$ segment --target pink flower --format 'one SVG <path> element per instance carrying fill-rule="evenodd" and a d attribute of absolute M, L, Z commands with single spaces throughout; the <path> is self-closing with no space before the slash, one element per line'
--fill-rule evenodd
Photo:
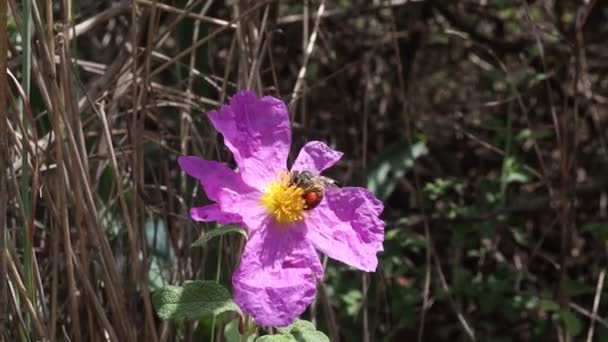
<path fill-rule="evenodd" d="M 354 187 L 328 189 L 319 204 L 313 208 L 307 207 L 303 190 L 292 183 L 286 166 L 291 143 L 291 133 L 289 115 L 284 102 L 268 95 L 260 99 L 252 92 L 243 91 L 234 96 L 220 111 L 211 111 L 208 116 L 216 130 L 223 134 L 225 146 L 232 152 L 238 168 L 236 172 L 220 162 L 205 160 L 195 156 L 185 156 L 178 158 L 179 165 L 185 172 L 199 180 L 208 197 L 214 204 L 191 209 L 192 219 L 199 221 L 217 221 L 223 224 L 239 224 L 249 230 L 249 236 L 239 265 L 233 276 L 234 299 L 244 312 L 250 314 L 259 324 L 267 326 L 287 326 L 303 313 L 315 297 L 317 281 L 323 278 L 323 269 L 316 250 L 356 268 L 371 272 L 375 271 L 378 262 L 377 253 L 383 250 L 384 222 L 378 218 L 383 209 L 383 204 L 365 189 Z M 318 174 L 335 164 L 343 154 L 333 150 L 322 142 L 312 141 L 303 146 L 290 171 L 309 171 Z"/>

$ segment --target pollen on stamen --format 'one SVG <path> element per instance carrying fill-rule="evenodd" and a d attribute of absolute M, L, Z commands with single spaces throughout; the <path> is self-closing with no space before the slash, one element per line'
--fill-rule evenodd
<path fill-rule="evenodd" d="M 304 191 L 300 188 L 289 183 L 289 176 L 285 171 L 279 175 L 277 180 L 269 185 L 261 199 L 263 205 L 271 216 L 273 216 L 277 223 L 284 224 L 295 222 L 303 219 L 303 212 L 305 208 L 305 202 L 303 198 Z"/>

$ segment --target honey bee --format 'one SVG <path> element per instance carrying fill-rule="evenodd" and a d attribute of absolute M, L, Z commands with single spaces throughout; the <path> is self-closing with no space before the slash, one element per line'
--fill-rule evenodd
<path fill-rule="evenodd" d="M 298 187 L 305 191 L 302 197 L 305 203 L 305 210 L 310 210 L 316 207 L 320 203 L 324 196 L 327 189 L 337 188 L 338 186 L 337 182 L 330 178 L 316 174 L 310 171 L 290 171 L 290 184 Z"/>

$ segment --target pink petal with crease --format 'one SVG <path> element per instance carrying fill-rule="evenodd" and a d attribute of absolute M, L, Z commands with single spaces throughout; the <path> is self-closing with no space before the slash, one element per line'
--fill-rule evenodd
<path fill-rule="evenodd" d="M 221 224 L 237 224 L 241 223 L 241 217 L 238 215 L 227 213 L 221 210 L 217 204 L 212 204 L 207 206 L 191 208 L 190 210 L 190 214 L 193 220 L 201 222 L 209 222 L 216 221 Z"/>
<path fill-rule="evenodd" d="M 314 247 L 304 238 L 303 227 L 298 225 L 287 228 L 280 228 L 267 221 L 264 227 L 253 232 L 249 237 L 239 266 L 233 275 L 234 300 L 244 312 L 250 314 L 258 324 L 266 326 L 287 326 L 306 310 L 315 297 L 317 280 L 323 278 L 323 270 Z"/>
<path fill-rule="evenodd" d="M 378 261 L 377 253 L 383 250 L 384 229 L 385 223 L 377 217 L 383 209 L 382 203 L 368 191 L 362 188 L 351 187 L 327 192 L 322 202 L 306 217 L 307 233 L 307 239 L 313 243 L 318 250 L 330 257 L 362 270 L 372 272 L 376 270 Z"/>
<path fill-rule="evenodd" d="M 239 216 L 244 225 L 250 229 L 254 229 L 258 227 L 267 214 L 260 202 L 261 193 L 256 189 L 246 184 L 241 177 L 241 174 L 235 172 L 222 163 L 207 160 L 194 156 L 183 156 L 178 158 L 178 162 L 182 170 L 191 176 L 199 180 L 208 198 L 216 202 L 220 210 L 226 214 Z"/>
<path fill-rule="evenodd" d="M 324 170 L 334 165 L 343 155 L 343 153 L 332 149 L 324 143 L 319 141 L 311 141 L 304 145 L 300 151 L 291 169 L 300 171 L 303 170 L 314 171 L 312 172 L 320 173 Z"/>
<path fill-rule="evenodd" d="M 260 99 L 251 91 L 242 91 L 231 98 L 229 105 L 223 105 L 219 111 L 211 111 L 208 116 L 216 130 L 223 135 L 225 145 L 230 149 L 246 183 L 259 189 L 265 188 L 270 181 L 274 180 L 278 170 L 286 170 L 286 163 L 291 143 L 291 130 L 288 112 L 284 102 L 268 95 Z"/>

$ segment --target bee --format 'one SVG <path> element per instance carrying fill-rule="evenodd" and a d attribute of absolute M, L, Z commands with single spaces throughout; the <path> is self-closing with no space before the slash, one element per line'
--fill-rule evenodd
<path fill-rule="evenodd" d="M 298 187 L 305 191 L 302 197 L 305 203 L 305 210 L 310 210 L 316 207 L 324 197 L 326 190 L 339 187 L 336 181 L 330 178 L 316 174 L 310 171 L 290 171 L 290 184 Z"/>

